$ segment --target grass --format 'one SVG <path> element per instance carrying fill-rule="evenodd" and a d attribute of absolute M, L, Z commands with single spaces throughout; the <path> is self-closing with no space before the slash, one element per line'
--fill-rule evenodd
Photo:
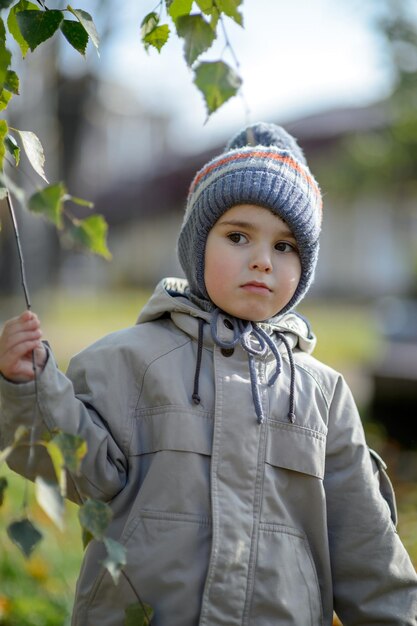
<path fill-rule="evenodd" d="M 317 344 L 313 354 L 318 358 L 336 369 L 344 370 L 353 366 L 363 368 L 368 366 L 378 356 L 380 348 L 380 338 L 377 331 L 372 309 L 368 304 L 349 304 L 345 302 L 308 301 L 300 307 L 300 312 L 307 317 L 311 324 L 313 332 L 317 337 Z"/>
<path fill-rule="evenodd" d="M 0 626 L 68 626 L 76 578 L 82 558 L 81 535 L 77 520 L 77 508 L 73 505 L 67 504 L 67 529 L 62 533 L 56 529 L 34 501 L 30 508 L 32 518 L 46 536 L 29 560 L 25 560 L 7 536 L 6 526 L 22 514 L 21 506 L 25 482 L 3 466 L 0 470 L 0 475 L 6 476 L 9 482 L 4 503 L 0 510 Z M 134 324 L 139 312 L 149 296 L 148 292 L 122 291 L 111 293 L 48 293 L 36 294 L 32 305 L 41 317 L 45 338 L 51 343 L 58 365 L 65 371 L 70 356 L 107 333 Z M 380 344 L 370 309 L 365 306 L 316 302 L 312 301 L 303 306 L 301 312 L 308 317 L 318 338 L 315 356 L 344 373 L 350 383 L 357 384 L 359 396 L 367 368 L 378 355 Z M 399 509 L 399 533 L 412 558 L 417 567 L 417 488 L 415 482 L 400 480 L 395 471 L 400 451 L 390 449 L 391 474 L 396 490 Z M 381 452 L 387 448 L 383 434 L 376 424 L 365 424 L 371 445 Z M 17 302 L 6 302 L 0 310 L 18 314 L 23 307 Z"/>

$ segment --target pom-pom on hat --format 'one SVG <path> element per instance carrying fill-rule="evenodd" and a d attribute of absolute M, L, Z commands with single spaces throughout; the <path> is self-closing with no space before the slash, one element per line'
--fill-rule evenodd
<path fill-rule="evenodd" d="M 213 159 L 197 172 L 190 186 L 185 214 L 178 242 L 178 257 L 189 284 L 191 295 L 200 300 L 210 301 L 204 282 L 204 264 L 206 243 L 209 232 L 221 215 L 234 206 L 242 204 L 252 204 L 267 208 L 286 222 L 291 229 L 297 243 L 302 269 L 299 283 L 292 299 L 278 314 L 291 310 L 303 297 L 313 281 L 319 247 L 322 213 L 322 200 L 319 186 L 309 170 L 303 153 L 296 140 L 281 127 L 273 124 L 256 123 L 239 132 L 228 143 L 223 153 Z"/>

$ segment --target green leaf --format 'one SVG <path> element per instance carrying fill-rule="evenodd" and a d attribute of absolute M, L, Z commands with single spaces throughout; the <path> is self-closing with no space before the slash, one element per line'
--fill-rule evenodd
<path fill-rule="evenodd" d="M 19 426 L 16 430 L 14 436 L 14 440 L 12 444 L 3 449 L 0 453 L 0 465 L 5 462 L 8 457 L 12 451 L 16 448 L 20 441 L 24 436 L 28 434 L 28 429 L 23 426 Z M 5 188 L 10 188 L 8 184 Z M 1 178 L 5 177 L 3 174 Z M 3 181 L 0 182 L 3 184 Z"/>
<path fill-rule="evenodd" d="M 29 45 L 23 37 L 18 24 L 16 16 L 18 12 L 29 10 L 36 11 L 40 11 L 39 7 L 31 2 L 27 0 L 20 0 L 16 5 L 11 8 L 8 18 L 7 22 L 9 31 L 18 44 L 24 59 L 29 49 Z"/>
<path fill-rule="evenodd" d="M 243 26 L 243 19 L 242 15 L 238 11 L 238 7 L 242 5 L 242 0 L 216 0 L 216 4 L 220 12 L 221 12 L 230 17 L 237 23 L 241 26 Z"/>
<path fill-rule="evenodd" d="M 87 32 L 80 22 L 72 20 L 64 20 L 61 26 L 61 30 L 67 40 L 80 54 L 84 56 L 86 51 L 87 46 L 89 37 Z"/>
<path fill-rule="evenodd" d="M 0 111 L 5 109 L 6 108 L 7 108 L 9 102 L 12 97 L 12 93 L 8 91 L 3 89 L 0 95 Z"/>
<path fill-rule="evenodd" d="M 190 14 L 193 2 L 193 0 L 170 0 L 172 1 L 167 1 L 167 5 L 168 13 L 175 23 L 179 16 L 188 15 Z"/>
<path fill-rule="evenodd" d="M 4 88 L 13 93 L 14 94 L 19 95 L 19 78 L 15 71 L 9 70 L 6 72 L 6 76 L 4 84 Z"/>
<path fill-rule="evenodd" d="M 198 6 L 204 14 L 210 17 L 210 25 L 214 32 L 216 31 L 218 22 L 220 17 L 220 13 L 214 0 L 195 0 Z"/>
<path fill-rule="evenodd" d="M 4 120 L 0 120 L 0 170 L 3 171 L 5 152 L 6 154 L 6 139 L 8 131 L 8 126 L 6 121 Z"/>
<path fill-rule="evenodd" d="M 108 537 L 104 537 L 103 541 L 106 547 L 107 553 L 107 557 L 102 563 L 104 567 L 108 570 L 115 584 L 117 585 L 123 565 L 126 565 L 127 560 L 126 553 L 126 548 L 118 542 Z"/>
<path fill-rule="evenodd" d="M 19 164 L 20 160 L 20 149 L 14 138 L 10 135 L 7 135 L 5 139 L 5 146 L 7 150 L 7 151 L 13 158 L 15 162 L 16 168 Z"/>
<path fill-rule="evenodd" d="M 168 39 L 170 32 L 168 25 L 163 25 L 159 26 L 159 16 L 154 12 L 147 14 L 143 20 L 141 26 L 141 38 L 146 50 L 150 46 L 155 47 L 159 52 Z"/>
<path fill-rule="evenodd" d="M 86 31 L 97 51 L 98 52 L 100 42 L 98 33 L 92 17 L 90 14 L 83 10 L 79 9 L 74 9 L 69 5 L 67 5 L 67 10 L 71 12 L 75 16 Z"/>
<path fill-rule="evenodd" d="M 87 444 L 83 438 L 72 434 L 60 432 L 49 441 L 44 444 L 51 459 L 59 485 L 59 492 L 64 499 L 67 494 L 67 470 L 79 477 L 80 474 L 81 463 L 87 452 Z"/>
<path fill-rule="evenodd" d="M 153 617 L 154 611 L 150 606 L 140 602 L 138 602 L 128 606 L 125 610 L 125 618 L 124 626 L 149 626 Z"/>
<path fill-rule="evenodd" d="M 148 33 L 149 34 L 159 23 L 159 18 L 158 14 L 154 12 L 149 12 L 143 19 L 141 23 L 141 36 L 142 42 Z"/>
<path fill-rule="evenodd" d="M 58 184 L 51 185 L 32 195 L 28 201 L 28 209 L 34 213 L 41 214 L 46 218 L 55 224 L 56 228 L 62 228 L 63 197 L 65 196 L 66 190 L 62 183 L 56 183 Z"/>
<path fill-rule="evenodd" d="M 81 220 L 74 219 L 72 229 L 71 227 L 70 235 L 75 244 L 78 244 L 94 253 L 103 257 L 108 260 L 111 259 L 112 255 L 108 249 L 106 241 L 108 229 L 108 226 L 103 216 L 96 214 Z"/>
<path fill-rule="evenodd" d="M 225 102 L 236 94 L 241 84 L 241 80 L 231 67 L 221 61 L 216 62 L 202 62 L 195 70 L 195 76 L 194 83 L 202 93 L 205 100 L 209 115 L 215 111 Z"/>
<path fill-rule="evenodd" d="M 219 12 L 216 5 L 213 0 L 196 0 L 196 3 L 200 9 L 203 13 L 209 16 L 213 14 L 215 12 Z"/>
<path fill-rule="evenodd" d="M 159 53 L 168 40 L 170 32 L 169 26 L 165 24 L 165 25 L 158 26 L 152 30 L 152 32 L 147 35 L 144 39 L 144 43 L 153 47 L 157 49 Z"/>
<path fill-rule="evenodd" d="M 83 505 L 79 510 L 78 515 L 81 526 L 91 533 L 95 539 L 102 540 L 105 532 L 113 516 L 110 506 L 103 502 L 91 499 L 87 499 Z"/>
<path fill-rule="evenodd" d="M 3 46 L 7 45 L 6 44 L 6 31 L 3 19 L 1 17 L 0 19 L 0 44 Z"/>
<path fill-rule="evenodd" d="M 16 14 L 17 21 L 21 34 L 28 44 L 31 51 L 35 50 L 37 46 L 52 37 L 59 27 L 64 18 L 62 11 L 54 10 L 42 11 L 24 10 Z"/>
<path fill-rule="evenodd" d="M 42 144 L 36 134 L 31 131 L 16 130 L 22 140 L 23 148 L 27 156 L 32 167 L 47 183 L 48 181 L 45 175 L 44 168 L 45 158 Z"/>
<path fill-rule="evenodd" d="M 60 451 L 62 456 L 61 466 L 65 467 L 72 473 L 76 475 L 80 474 L 81 463 L 87 451 L 87 443 L 82 437 L 62 432 L 60 432 L 47 444 L 47 448 L 49 448 L 50 443 L 56 445 Z"/>
<path fill-rule="evenodd" d="M 5 491 L 8 485 L 8 482 L 6 478 L 4 477 L 0 477 L 0 506 L 2 506 L 4 502 L 4 497 Z"/>
<path fill-rule="evenodd" d="M 35 548 L 42 539 L 44 535 L 26 518 L 14 522 L 8 526 L 7 531 L 10 538 L 20 549 L 26 558 L 29 558 Z"/>
<path fill-rule="evenodd" d="M 85 549 L 90 542 L 90 541 L 94 539 L 93 535 L 90 532 L 84 528 L 82 528 L 82 540 L 83 548 Z"/>
<path fill-rule="evenodd" d="M 65 507 L 64 500 L 60 492 L 58 485 L 49 481 L 44 480 L 41 476 L 37 476 L 35 482 L 35 490 L 37 502 L 49 517 L 62 532 L 65 526 L 64 521 L 64 515 Z"/>
<path fill-rule="evenodd" d="M 0 10 L 3 10 L 8 8 L 15 0 L 0 0 Z"/>
<path fill-rule="evenodd" d="M 12 57 L 11 53 L 3 44 L 0 48 L 0 89 L 2 89 L 6 81 L 7 74 L 11 61 Z"/>
<path fill-rule="evenodd" d="M 212 28 L 204 19 L 201 15 L 180 16 L 176 22 L 177 34 L 185 40 L 184 51 L 185 60 L 190 67 L 200 55 L 211 47 L 216 35 Z"/>

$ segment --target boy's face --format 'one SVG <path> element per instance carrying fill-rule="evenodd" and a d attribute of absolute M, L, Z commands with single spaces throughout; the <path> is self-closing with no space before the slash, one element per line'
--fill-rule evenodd
<path fill-rule="evenodd" d="M 266 208 L 245 204 L 232 207 L 221 216 L 211 230 L 208 236 L 205 255 L 205 283 L 208 294 L 213 303 L 225 312 L 242 319 L 253 321 L 261 321 L 273 317 L 289 302 L 296 290 L 301 274 L 301 265 L 295 239 L 285 222 Z"/>

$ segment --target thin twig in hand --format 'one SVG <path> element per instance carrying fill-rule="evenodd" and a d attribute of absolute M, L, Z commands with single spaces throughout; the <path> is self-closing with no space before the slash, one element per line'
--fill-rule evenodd
<path fill-rule="evenodd" d="M 27 284 L 23 254 L 15 212 L 9 191 L 7 190 L 6 198 L 13 227 L 14 234 L 17 247 L 20 267 L 20 276 L 24 294 L 27 309 L 31 311 L 31 304 Z M 35 351 L 33 350 L 31 354 L 33 375 L 34 376 L 35 392 L 35 396 L 36 400 L 35 404 L 30 437 L 30 447 L 28 459 L 28 470 L 30 467 L 33 460 L 35 441 L 35 430 L 36 408 L 38 401 L 37 375 L 35 357 Z M 26 510 L 28 501 L 27 488 L 26 488 L 24 493 L 23 508 Z"/>

